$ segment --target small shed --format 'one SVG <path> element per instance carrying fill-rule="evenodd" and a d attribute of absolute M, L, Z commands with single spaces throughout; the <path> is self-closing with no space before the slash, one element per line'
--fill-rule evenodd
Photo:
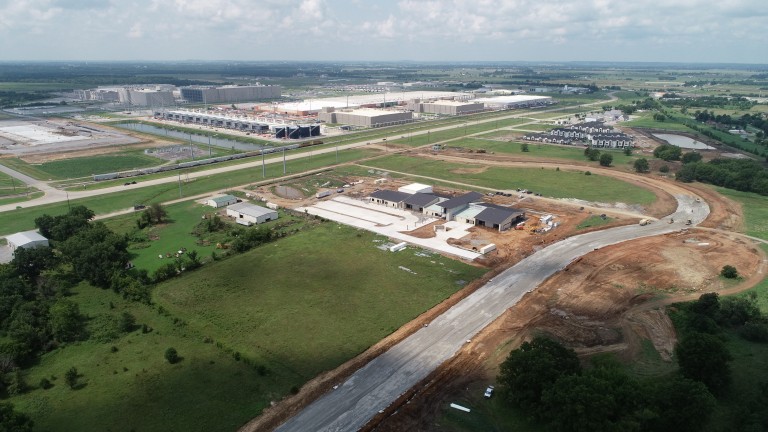
<path fill-rule="evenodd" d="M 18 248 L 28 248 L 49 247 L 49 240 L 34 230 L 12 234 L 6 237 L 8 245 L 14 251 Z"/>
<path fill-rule="evenodd" d="M 428 185 L 417 183 L 413 183 L 399 188 L 398 187 L 398 191 L 401 192 L 411 194 L 423 193 L 424 194 L 429 194 L 433 193 L 433 187 Z"/>
<path fill-rule="evenodd" d="M 244 202 L 228 206 L 226 211 L 228 216 L 235 218 L 238 223 L 243 225 L 258 224 L 277 219 L 279 214 L 276 210 L 270 209 L 249 203 Z"/>
<path fill-rule="evenodd" d="M 238 198 L 232 195 L 227 194 L 225 195 L 221 195 L 210 198 L 206 201 L 206 205 L 215 208 L 219 208 L 228 206 L 237 203 Z"/>

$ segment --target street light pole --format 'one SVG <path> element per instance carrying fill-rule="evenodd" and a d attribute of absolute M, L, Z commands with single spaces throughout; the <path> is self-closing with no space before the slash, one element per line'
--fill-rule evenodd
<path fill-rule="evenodd" d="M 212 155 L 211 142 L 211 136 L 209 132 L 208 136 L 209 150 L 209 157 L 213 156 Z"/>
<path fill-rule="evenodd" d="M 266 177 L 265 166 L 265 157 L 263 149 L 261 150 L 262 160 L 262 173 L 264 179 Z"/>

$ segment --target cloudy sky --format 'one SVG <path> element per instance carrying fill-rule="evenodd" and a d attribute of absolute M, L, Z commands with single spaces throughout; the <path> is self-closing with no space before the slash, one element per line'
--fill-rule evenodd
<path fill-rule="evenodd" d="M 767 0 L 202 0 L 0 0 L 0 60 L 301 60 L 528 61 L 651 61 L 768 63 Z"/>

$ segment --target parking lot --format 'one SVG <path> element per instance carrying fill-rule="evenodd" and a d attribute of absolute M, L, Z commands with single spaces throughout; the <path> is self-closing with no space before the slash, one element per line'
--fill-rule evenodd
<path fill-rule="evenodd" d="M 439 219 L 410 211 L 397 209 L 343 196 L 337 196 L 308 207 L 298 207 L 296 211 L 305 212 L 348 225 L 374 232 L 395 239 L 413 244 L 428 249 L 452 255 L 469 260 L 473 260 L 481 256 L 479 253 L 450 245 L 446 242 L 450 238 L 460 238 L 468 234 L 467 229 L 473 225 L 449 222 L 449 230 L 442 232 L 438 232 L 439 236 L 428 238 L 422 238 L 411 236 L 407 232 L 432 223 Z"/>

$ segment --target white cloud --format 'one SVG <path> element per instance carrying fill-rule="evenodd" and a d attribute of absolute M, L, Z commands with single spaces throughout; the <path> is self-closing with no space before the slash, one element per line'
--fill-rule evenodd
<path fill-rule="evenodd" d="M 385 59 L 414 58 L 436 60 L 511 60 L 504 55 L 514 55 L 516 60 L 571 60 L 633 60 L 696 59 L 690 56 L 694 51 L 701 61 L 764 61 L 768 37 L 764 27 L 768 12 L 763 0 L 731 0 L 723 2 L 708 0 L 665 0 L 650 7 L 646 1 L 580 0 L 354 0 L 0 0 L 0 50 L 6 58 L 22 58 L 32 51 L 42 57 L 60 55 L 45 43 L 55 38 L 61 45 L 87 43 L 92 53 L 100 52 L 106 59 L 118 52 L 130 55 L 131 50 L 115 51 L 114 46 L 122 44 L 145 55 L 168 58 L 300 59 L 304 56 L 322 57 L 321 52 L 341 53 L 344 58 L 355 59 L 355 55 Z M 735 58 L 733 53 L 750 53 L 763 58 Z M 174 39 L 185 41 L 182 47 L 173 44 Z M 719 50 L 705 49 L 715 45 Z M 70 31 L 77 24 L 78 32 Z"/>

